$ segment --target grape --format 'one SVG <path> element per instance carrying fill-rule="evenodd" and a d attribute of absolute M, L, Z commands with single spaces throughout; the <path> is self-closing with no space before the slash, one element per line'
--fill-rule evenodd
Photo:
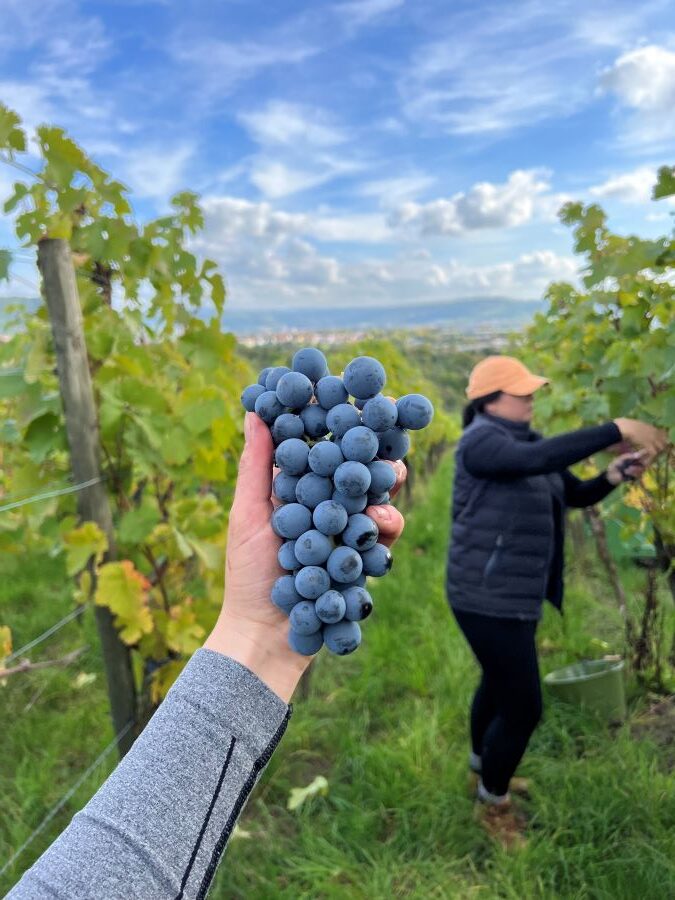
<path fill-rule="evenodd" d="M 356 398 L 367 399 L 374 397 L 380 393 L 386 382 L 386 375 L 383 367 L 376 359 L 366 356 L 354 358 L 347 366 L 343 376 L 344 383 L 350 395 Z"/>
<path fill-rule="evenodd" d="M 328 573 L 325 569 L 318 566 L 309 565 L 303 568 L 295 575 L 295 587 L 297 592 L 304 598 L 313 600 L 330 588 L 330 578 Z"/>
<path fill-rule="evenodd" d="M 349 587 L 357 586 L 360 587 L 364 587 L 366 584 L 367 576 L 363 573 L 354 582 L 350 583 Z"/>
<path fill-rule="evenodd" d="M 283 543 L 278 552 L 278 560 L 279 564 L 282 568 L 290 571 L 294 571 L 300 567 L 300 563 L 295 555 L 294 550 L 297 542 L 291 540 Z"/>
<path fill-rule="evenodd" d="M 362 412 L 362 421 L 364 425 L 376 432 L 384 432 L 396 425 L 398 418 L 398 411 L 396 403 L 381 395 L 379 395 L 366 402 Z"/>
<path fill-rule="evenodd" d="M 299 476 L 292 476 L 282 471 L 274 478 L 273 485 L 273 491 L 275 496 L 281 501 L 287 503 L 292 503 L 296 502 L 296 487 L 299 480 Z"/>
<path fill-rule="evenodd" d="M 330 478 L 320 476 L 313 472 L 310 472 L 299 479 L 296 489 L 296 497 L 297 501 L 313 511 L 320 503 L 331 499 L 333 491 L 333 486 Z"/>
<path fill-rule="evenodd" d="M 380 577 L 386 574 L 391 569 L 393 560 L 389 549 L 383 544 L 378 543 L 362 554 L 363 572 L 369 576 Z"/>
<path fill-rule="evenodd" d="M 368 498 L 366 494 L 362 494 L 355 497 L 351 497 L 335 489 L 332 496 L 333 500 L 343 506 L 349 515 L 352 515 L 363 511 L 368 504 Z"/>
<path fill-rule="evenodd" d="M 300 409 L 305 407 L 309 402 L 313 395 L 313 387 L 311 382 L 306 376 L 299 372 L 288 372 L 281 377 L 276 388 L 277 397 L 284 406 L 294 409 Z"/>
<path fill-rule="evenodd" d="M 350 586 L 344 589 L 343 595 L 346 607 L 345 618 L 350 621 L 360 621 L 368 617 L 372 611 L 373 607 L 373 603 L 371 595 L 362 586 Z"/>
<path fill-rule="evenodd" d="M 341 536 L 343 544 L 347 546 L 362 552 L 371 548 L 376 544 L 379 534 L 379 530 L 375 522 L 368 516 L 362 513 L 358 513 L 349 517 L 348 524 Z"/>
<path fill-rule="evenodd" d="M 315 604 L 308 600 L 303 600 L 295 605 L 292 610 L 289 617 L 290 619 L 291 629 L 300 635 L 307 636 L 320 631 L 322 623 L 315 611 Z"/>
<path fill-rule="evenodd" d="M 326 646 L 330 651 L 338 655 L 346 655 L 356 650 L 361 642 L 361 630 L 357 622 L 349 621 L 343 621 L 336 624 L 331 624 L 323 626 L 323 639 Z"/>
<path fill-rule="evenodd" d="M 342 403 L 331 408 L 328 412 L 326 418 L 326 425 L 333 435 L 338 438 L 342 438 L 346 433 L 350 429 L 361 424 L 361 418 L 359 413 L 354 406 L 348 403 Z"/>
<path fill-rule="evenodd" d="M 327 412 L 319 404 L 310 404 L 300 412 L 300 416 L 304 424 L 306 434 L 313 439 L 321 438 L 328 434 L 329 428 L 326 421 L 327 417 Z"/>
<path fill-rule="evenodd" d="M 385 505 L 389 504 L 391 500 L 390 493 L 388 492 L 377 493 L 369 492 L 367 498 L 368 505 Z"/>
<path fill-rule="evenodd" d="M 296 438 L 301 439 L 304 435 L 304 424 L 299 416 L 291 413 L 282 413 L 274 422 L 272 426 L 272 434 L 274 441 L 278 444 L 289 438 Z"/>
<path fill-rule="evenodd" d="M 355 398 L 354 401 L 354 405 L 357 409 L 362 411 L 365 405 L 368 401 L 367 399 L 359 399 Z"/>
<path fill-rule="evenodd" d="M 378 456 L 386 460 L 398 460 L 402 459 L 407 455 L 410 445 L 410 440 L 406 432 L 401 427 L 394 427 L 380 435 Z"/>
<path fill-rule="evenodd" d="M 284 411 L 284 407 L 280 404 L 274 391 L 266 390 L 255 400 L 254 410 L 260 417 L 265 422 L 270 426 Z"/>
<path fill-rule="evenodd" d="M 348 399 L 348 393 L 342 381 L 342 379 L 336 376 L 327 376 L 320 379 L 316 385 L 316 397 L 319 403 L 324 409 L 329 410 L 337 405 L 346 403 Z"/>
<path fill-rule="evenodd" d="M 272 514 L 272 528 L 277 535 L 288 540 L 294 540 L 311 528 L 312 519 L 310 510 L 298 503 L 289 503 L 275 509 Z"/>
<path fill-rule="evenodd" d="M 364 426 L 358 426 L 348 430 L 341 440 L 341 451 L 346 460 L 358 461 L 364 464 L 373 461 L 378 452 L 379 446 L 379 441 L 377 436 L 371 429 Z"/>
<path fill-rule="evenodd" d="M 245 388 L 241 395 L 241 402 L 247 412 L 255 412 L 255 403 L 258 397 L 265 392 L 265 388 L 259 384 L 254 384 Z"/>
<path fill-rule="evenodd" d="M 325 535 L 336 535 L 342 533 L 348 522 L 348 514 L 346 510 L 342 505 L 331 499 L 321 502 L 314 510 L 312 518 L 316 529 Z"/>
<path fill-rule="evenodd" d="M 433 418 L 434 412 L 433 406 L 427 398 L 419 394 L 410 394 L 402 397 L 397 401 L 396 405 L 398 412 L 398 421 L 399 425 L 405 428 L 416 430 L 422 429 L 429 425 Z"/>
<path fill-rule="evenodd" d="M 281 443 L 277 448 L 275 454 L 276 465 L 287 474 L 292 475 L 302 475 L 306 471 L 309 452 L 309 447 L 305 442 L 297 438 L 289 438 Z"/>
<path fill-rule="evenodd" d="M 391 490 L 395 485 L 397 478 L 396 473 L 392 465 L 387 462 L 380 460 L 376 460 L 367 464 L 367 468 L 371 474 L 370 492 L 376 494 L 380 494 Z"/>
<path fill-rule="evenodd" d="M 273 367 L 266 367 L 260 372 L 258 380 L 258 384 L 266 388 L 266 381 L 267 375 L 271 372 Z"/>
<path fill-rule="evenodd" d="M 351 497 L 356 497 L 367 492 L 370 486 L 371 478 L 370 473 L 364 464 L 356 461 L 348 461 L 341 464 L 336 471 L 334 475 L 334 483 L 337 490 Z"/>
<path fill-rule="evenodd" d="M 292 650 L 302 655 L 309 656 L 313 655 L 319 651 L 323 644 L 323 639 L 321 631 L 308 635 L 301 635 L 292 629 L 290 629 L 288 639 L 289 644 Z"/>
<path fill-rule="evenodd" d="M 291 371 L 287 366 L 278 366 L 272 368 L 268 374 L 266 379 L 265 386 L 268 391 L 276 391 L 277 386 L 279 381 L 283 375 Z"/>
<path fill-rule="evenodd" d="M 316 600 L 315 609 L 317 616 L 323 623 L 332 624 L 339 622 L 345 616 L 346 608 L 346 602 L 341 592 L 332 589 L 327 591 Z"/>
<path fill-rule="evenodd" d="M 299 537 L 295 543 L 294 548 L 294 556 L 301 565 L 306 566 L 319 566 L 326 562 L 330 555 L 333 549 L 333 545 L 329 537 L 317 530 L 310 529 Z"/>
<path fill-rule="evenodd" d="M 295 579 L 293 575 L 284 575 L 277 579 L 272 588 L 271 598 L 274 605 L 289 615 L 294 606 L 303 599 L 297 591 L 295 587 Z"/>
<path fill-rule="evenodd" d="M 341 546 L 333 550 L 326 564 L 329 576 L 335 581 L 342 583 L 348 583 L 352 582 L 358 578 L 362 571 L 363 565 L 361 557 L 358 552 L 351 548 L 346 546 Z"/>
<path fill-rule="evenodd" d="M 292 365 L 293 371 L 303 373 L 311 382 L 315 383 L 325 376 L 328 368 L 326 358 L 318 349 L 312 348 L 305 348 L 296 352 L 293 358 Z"/>
<path fill-rule="evenodd" d="M 327 440 L 316 443 L 309 452 L 308 461 L 309 467 L 317 474 L 322 476 L 329 477 L 333 476 L 337 468 L 344 460 L 343 454 L 338 446 L 334 443 Z"/>

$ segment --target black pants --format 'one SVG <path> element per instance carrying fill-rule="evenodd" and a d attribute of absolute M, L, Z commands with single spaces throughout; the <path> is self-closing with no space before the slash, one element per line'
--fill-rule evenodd
<path fill-rule="evenodd" d="M 500 618 L 452 610 L 482 669 L 482 677 L 472 703 L 470 724 L 473 752 L 481 757 L 483 784 L 489 792 L 499 795 L 506 794 L 511 779 L 524 753 L 531 736 L 541 718 L 542 710 L 541 689 L 535 643 L 536 622 Z"/>

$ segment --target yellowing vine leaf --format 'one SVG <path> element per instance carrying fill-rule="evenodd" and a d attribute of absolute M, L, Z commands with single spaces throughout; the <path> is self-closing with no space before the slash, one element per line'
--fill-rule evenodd
<path fill-rule="evenodd" d="M 148 580 L 136 569 L 130 559 L 105 564 L 99 568 L 95 601 L 97 605 L 106 606 L 116 615 L 115 625 L 120 629 L 120 637 L 126 644 L 136 644 L 143 634 L 149 634 L 153 628 L 153 621 L 148 605 L 148 594 L 151 586 Z"/>
<path fill-rule="evenodd" d="M 108 548 L 108 541 L 106 535 L 95 522 L 87 521 L 77 528 L 64 535 L 63 539 L 66 547 L 66 563 L 68 575 L 74 575 L 83 569 L 92 555 L 95 556 L 95 565 L 99 564 Z"/>

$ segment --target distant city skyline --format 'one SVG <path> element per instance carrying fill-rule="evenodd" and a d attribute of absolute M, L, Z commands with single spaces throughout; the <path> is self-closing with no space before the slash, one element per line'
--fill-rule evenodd
<path fill-rule="evenodd" d="M 197 0 L 188 5 L 162 0 L 49 0 L 8 0 L 0 5 L 0 100 L 19 112 L 29 130 L 43 121 L 61 125 L 98 161 L 133 190 L 132 201 L 140 220 L 164 213 L 171 194 L 187 187 L 201 193 L 207 226 L 193 248 L 218 260 L 227 279 L 230 309 L 421 304 L 472 296 L 537 299 L 551 280 L 576 278 L 577 266 L 570 234 L 555 217 L 565 199 L 602 202 L 615 229 L 653 235 L 670 229 L 672 202 L 648 200 L 657 165 L 671 163 L 675 137 L 675 6 L 666 2 L 583 2 L 447 3 L 437 0 L 349 0 L 338 2 L 211 3 Z M 29 257 L 12 264 L 13 282 L 0 285 L 0 296 L 31 295 L 38 276 Z M 0 164 L 0 201 L 8 195 L 15 174 Z M 9 219 L 0 219 L 0 246 L 16 246 Z"/>

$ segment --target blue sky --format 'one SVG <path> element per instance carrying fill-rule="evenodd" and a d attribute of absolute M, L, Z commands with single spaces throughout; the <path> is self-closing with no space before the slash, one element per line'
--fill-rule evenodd
<path fill-rule="evenodd" d="M 554 216 L 564 199 L 597 200 L 605 205 L 617 230 L 655 234 L 671 228 L 670 206 L 648 201 L 656 166 L 675 162 L 675 8 L 671 2 L 449 2 L 441 0 L 345 0 L 341 2 L 162 0 L 4 0 L 0 6 L 0 99 L 17 110 L 30 128 L 44 121 L 62 125 L 101 163 L 130 187 L 139 218 L 161 214 L 173 192 L 187 187 L 201 193 L 208 225 L 194 248 L 219 260 L 226 276 L 231 306 L 402 304 L 483 296 L 536 299 L 550 280 L 576 276 L 570 236 Z M 17 278 L 2 293 L 29 294 L 36 275 L 27 261 L 13 268 Z M 10 222 L 0 222 L 0 245 L 12 245 Z M 0 167 L 0 197 L 8 192 L 10 173 Z"/>

